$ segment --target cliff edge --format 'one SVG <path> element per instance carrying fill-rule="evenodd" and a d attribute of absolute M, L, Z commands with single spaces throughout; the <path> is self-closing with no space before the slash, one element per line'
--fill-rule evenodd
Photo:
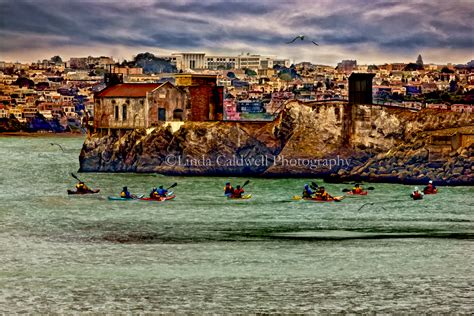
<path fill-rule="evenodd" d="M 402 183 L 426 183 L 429 178 L 438 184 L 455 185 L 472 185 L 474 181 L 474 114 L 432 110 L 414 112 L 404 109 L 390 108 L 372 105 L 349 105 L 345 103 L 317 104 L 303 104 L 295 101 L 289 103 L 273 122 L 186 122 L 175 132 L 164 126 L 146 130 L 112 130 L 103 136 L 99 133 L 89 135 L 84 144 L 80 156 L 80 172 L 133 172 L 156 173 L 171 175 L 247 175 L 273 177 L 323 177 L 329 181 L 357 180 Z"/>

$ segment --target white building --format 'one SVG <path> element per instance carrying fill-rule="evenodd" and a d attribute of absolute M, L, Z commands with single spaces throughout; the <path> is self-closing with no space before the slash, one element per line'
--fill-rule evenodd
<path fill-rule="evenodd" d="M 205 53 L 173 53 L 170 60 L 172 64 L 176 66 L 178 70 L 185 70 L 204 69 L 206 64 L 205 59 Z"/>

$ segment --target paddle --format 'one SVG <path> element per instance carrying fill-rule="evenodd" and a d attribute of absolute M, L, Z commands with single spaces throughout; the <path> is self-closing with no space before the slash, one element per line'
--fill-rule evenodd
<path fill-rule="evenodd" d="M 172 188 L 176 187 L 176 186 L 179 184 L 175 183 L 173 184 L 165 190 L 167 190 L 167 191 Z"/>
<path fill-rule="evenodd" d="M 314 190 L 317 190 L 319 187 L 317 183 L 313 182 L 311 182 L 310 188 Z"/>
<path fill-rule="evenodd" d="M 84 183 L 85 185 L 85 182 L 84 182 L 77 177 L 74 173 L 71 173 L 71 176 L 78 181 Z M 92 190 L 90 189 L 87 190 L 92 192 Z"/>
<path fill-rule="evenodd" d="M 251 182 L 248 180 L 246 181 L 245 182 L 241 187 L 242 188 L 243 188 L 248 184 Z"/>
<path fill-rule="evenodd" d="M 80 182 L 84 182 L 82 181 L 73 173 L 71 173 L 71 176 L 75 179 Z"/>

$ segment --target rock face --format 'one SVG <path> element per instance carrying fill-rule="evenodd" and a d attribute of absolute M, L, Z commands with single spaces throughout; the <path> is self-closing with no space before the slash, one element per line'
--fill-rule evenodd
<path fill-rule="evenodd" d="M 289 177 L 293 176 L 324 177 L 329 181 L 361 180 L 406 183 L 425 183 L 429 178 L 440 184 L 458 185 L 474 183 L 474 160 L 472 140 L 474 133 L 474 115 L 466 113 L 442 112 L 427 110 L 416 112 L 370 105 L 354 106 L 342 103 L 318 105 L 308 105 L 292 102 L 287 104 L 275 121 L 267 123 L 203 122 L 186 122 L 180 129 L 173 133 L 170 128 L 162 127 L 151 130 L 138 130 L 116 133 L 103 137 L 92 133 L 85 142 L 80 157 L 80 170 L 98 172 L 149 172 L 180 175 L 254 175 L 272 177 Z M 437 136 L 442 142 L 436 143 Z M 434 156 L 434 152 L 443 154 Z"/>

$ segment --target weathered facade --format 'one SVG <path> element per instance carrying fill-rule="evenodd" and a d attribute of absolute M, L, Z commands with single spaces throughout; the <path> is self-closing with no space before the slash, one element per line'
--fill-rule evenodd
<path fill-rule="evenodd" d="M 223 120 L 223 87 L 217 85 L 217 76 L 213 75 L 180 74 L 179 74 L 175 76 L 176 80 L 176 85 L 187 93 L 190 101 L 190 114 L 187 118 L 192 121 L 196 121 Z"/>
<path fill-rule="evenodd" d="M 217 79 L 215 75 L 178 74 L 176 78 L 176 86 L 169 82 L 161 83 L 113 83 L 99 93 L 95 95 L 94 116 L 94 130 L 102 134 L 109 134 L 114 130 L 124 131 L 135 129 L 143 129 L 161 125 L 167 122 L 180 121 L 199 121 L 222 120 L 223 108 L 223 87 L 217 86 Z"/>
<path fill-rule="evenodd" d="M 132 129 L 147 128 L 147 113 L 146 109 L 149 107 L 148 103 L 147 94 L 160 86 L 160 84 L 135 84 L 123 83 L 108 87 L 100 92 L 95 96 L 94 117 L 94 129 Z"/>
<path fill-rule="evenodd" d="M 165 82 L 157 88 L 152 91 L 148 94 L 148 99 L 147 101 L 149 106 L 148 113 L 148 119 L 147 126 L 157 126 L 166 121 L 183 121 L 190 120 L 190 104 L 188 96 L 185 91 L 168 82 Z"/>

